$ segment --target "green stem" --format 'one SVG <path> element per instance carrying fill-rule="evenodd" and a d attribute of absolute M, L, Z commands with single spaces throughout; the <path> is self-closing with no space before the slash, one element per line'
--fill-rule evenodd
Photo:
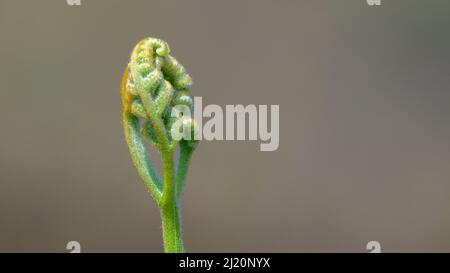
<path fill-rule="evenodd" d="M 173 152 L 168 150 L 162 150 L 164 184 L 162 201 L 160 206 L 162 222 L 164 248 L 166 253 L 179 253 L 184 251 L 183 246 L 179 209 L 175 191 L 174 162 L 173 164 Z"/>
<path fill-rule="evenodd" d="M 166 253 L 180 253 L 184 252 L 181 228 L 180 217 L 179 209 L 176 203 L 175 204 L 165 205 L 161 207 L 161 217 L 162 221 L 163 235 L 164 249 Z"/>

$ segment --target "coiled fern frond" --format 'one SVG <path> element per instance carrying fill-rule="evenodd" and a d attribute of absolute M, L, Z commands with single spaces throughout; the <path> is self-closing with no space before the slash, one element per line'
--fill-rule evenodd
<path fill-rule="evenodd" d="M 181 226 L 179 218 L 179 203 L 192 153 L 199 142 L 193 138 L 177 140 L 172 137 L 172 130 L 179 130 L 176 126 L 180 120 L 191 129 L 192 136 L 196 131 L 195 123 L 191 116 L 173 116 L 172 111 L 174 107 L 181 105 L 193 109 L 193 101 L 189 91 L 192 85 L 192 79 L 181 64 L 173 57 L 169 55 L 170 51 L 168 44 L 160 39 L 146 38 L 138 43 L 132 51 L 130 61 L 125 70 L 122 80 L 121 92 L 123 112 L 123 125 L 127 142 L 133 162 L 142 180 L 160 208 L 163 225 L 164 244 L 166 252 L 182 252 Z M 145 140 L 161 153 L 163 166 L 163 181 L 158 175 L 151 161 L 145 145 Z M 173 152 L 178 145 L 180 150 L 176 171 L 173 162 Z"/>

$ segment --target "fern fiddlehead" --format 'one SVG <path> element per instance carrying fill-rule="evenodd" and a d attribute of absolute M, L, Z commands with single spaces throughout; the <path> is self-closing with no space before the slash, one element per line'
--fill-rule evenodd
<path fill-rule="evenodd" d="M 191 156 L 198 143 L 194 138 L 177 140 L 173 138 L 171 132 L 176 129 L 175 125 L 181 118 L 183 123 L 189 125 L 193 134 L 195 130 L 195 123 L 190 116 L 172 116 L 172 109 L 180 104 L 193 109 L 193 101 L 189 93 L 192 83 L 192 79 L 181 64 L 173 57 L 169 55 L 170 51 L 168 44 L 160 39 L 146 38 L 138 43 L 132 51 L 130 61 L 123 74 L 121 89 L 123 124 L 126 139 L 133 163 L 145 185 L 160 209 L 162 222 L 164 247 L 165 252 L 184 252 L 181 230 L 179 204 Z M 159 151 L 162 157 L 162 166 L 163 178 L 161 179 L 154 167 L 146 149 L 145 140 Z M 178 165 L 174 166 L 173 153 L 179 145 Z"/>

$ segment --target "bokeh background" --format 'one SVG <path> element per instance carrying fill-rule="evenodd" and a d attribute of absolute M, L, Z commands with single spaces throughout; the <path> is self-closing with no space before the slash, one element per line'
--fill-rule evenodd
<path fill-rule="evenodd" d="M 67 241 L 80 241 L 83 252 L 162 252 L 159 212 L 133 168 L 121 128 L 119 86 L 122 72 L 136 41 L 149 36 L 162 38 L 171 45 L 172 51 L 194 78 L 193 95 L 202 96 L 205 104 L 280 104 L 280 148 L 274 152 L 260 152 L 258 141 L 226 141 L 202 142 L 194 156 L 183 201 L 183 224 L 186 249 L 191 252 L 366 252 L 367 241 L 380 241 L 383 252 L 450 252 L 450 15 L 450 2 L 446 0 L 382 0 L 381 7 L 369 7 L 364 0 L 248 0 L 244 1 L 170 0 L 83 0 L 80 7 L 69 7 L 64 0 L 0 0 L 0 252 L 66 252 Z"/>

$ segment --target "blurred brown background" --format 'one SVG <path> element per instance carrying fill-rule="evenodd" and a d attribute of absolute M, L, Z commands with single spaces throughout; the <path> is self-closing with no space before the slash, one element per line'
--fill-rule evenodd
<path fill-rule="evenodd" d="M 80 241 L 83 252 L 162 252 L 159 212 L 133 168 L 121 128 L 119 86 L 121 75 L 132 48 L 139 39 L 149 36 L 162 38 L 170 44 L 174 55 L 185 65 L 195 81 L 193 95 L 202 96 L 205 104 L 280 104 L 280 149 L 275 152 L 260 152 L 258 142 L 203 142 L 194 156 L 183 201 L 185 245 L 189 252 L 366 252 L 367 241 L 378 240 L 385 252 L 450 251 L 450 15 L 450 1 L 384 0 L 381 7 L 369 7 L 364 0 L 279 0 L 214 1 L 202 0 L 157 1 L 83 0 L 81 7 L 69 7 L 64 0 L 31 1 L 19 0 L 0 0 L 0 252 L 64 252 L 67 241 Z"/>

